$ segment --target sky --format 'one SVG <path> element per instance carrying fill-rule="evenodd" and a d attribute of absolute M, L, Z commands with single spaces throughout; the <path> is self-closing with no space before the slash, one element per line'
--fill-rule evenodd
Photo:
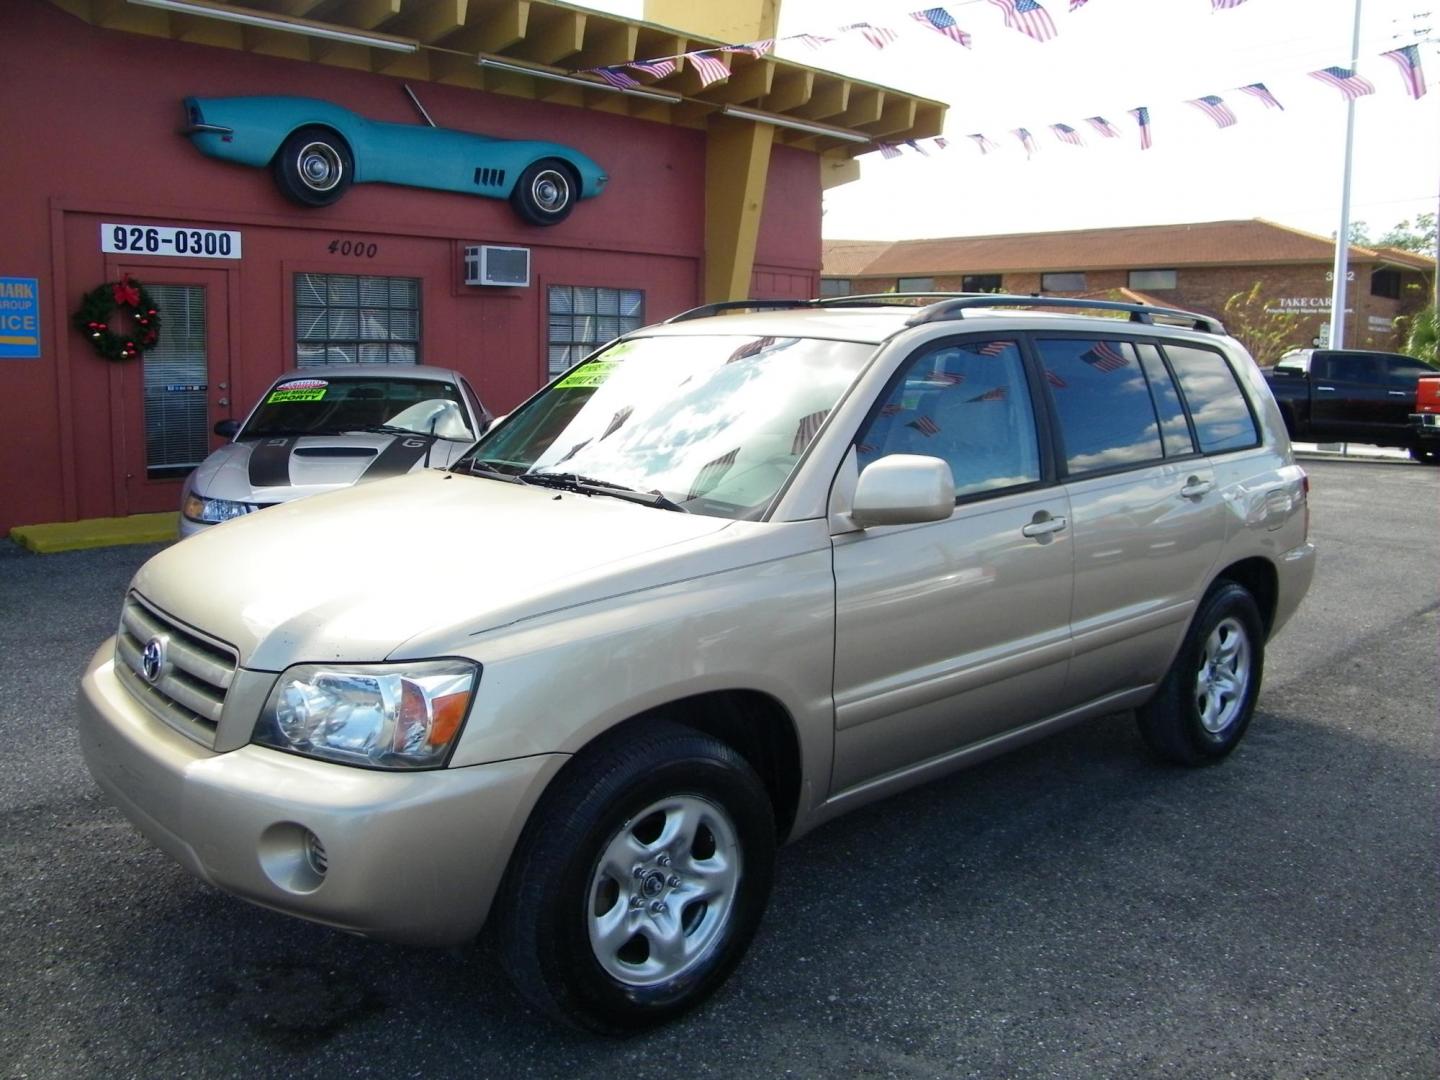
<path fill-rule="evenodd" d="M 1261 217 L 1327 236 L 1339 225 L 1347 105 L 1340 92 L 1306 75 L 1311 70 L 1350 63 L 1355 0 L 1248 0 L 1237 8 L 1212 12 L 1210 0 L 1091 0 L 1072 14 L 1066 0 L 1042 0 L 1059 33 L 1043 44 L 1005 27 L 1000 9 L 985 0 L 953 0 L 943 5 L 974 38 L 969 50 L 922 26 L 908 14 L 936 0 L 782 0 L 779 34 L 826 33 L 858 20 L 895 29 L 899 38 L 879 52 L 853 31 L 818 50 L 782 40 L 778 56 L 947 103 L 947 148 L 885 161 L 877 152 L 861 156 L 861 179 L 825 193 L 823 231 L 826 239 L 905 239 Z M 1440 202 L 1440 0 L 1363 0 L 1359 71 L 1378 91 L 1357 101 L 1351 219 L 1366 222 L 1374 236 Z M 1407 95 L 1395 65 L 1378 54 L 1419 40 L 1430 92 L 1417 102 Z M 1237 125 L 1221 130 L 1186 99 L 1219 94 L 1238 116 Z M 1150 109 L 1155 146 L 1142 152 L 1128 110 L 1142 104 Z M 595 0 L 582 6 L 643 18 L 643 0 Z M 1277 112 L 1234 88 L 1263 81 L 1286 108 Z M 1067 123 L 1085 136 L 1084 148 L 1060 143 L 1049 129 L 1052 123 Z M 1084 122 L 1098 113 L 1122 131 L 1121 139 L 1103 139 Z M 1028 127 L 1039 149 L 1029 159 L 1010 129 Z M 967 134 L 986 133 L 1000 148 L 983 156 Z"/>

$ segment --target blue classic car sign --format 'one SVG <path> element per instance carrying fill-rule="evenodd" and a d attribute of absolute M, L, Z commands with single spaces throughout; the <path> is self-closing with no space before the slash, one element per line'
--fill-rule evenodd
<path fill-rule="evenodd" d="M 371 120 L 324 100 L 278 96 L 216 98 L 187 97 L 184 102 L 187 122 L 183 131 L 200 151 L 215 158 L 273 170 L 277 185 L 286 196 L 305 206 L 326 206 L 339 199 L 351 183 L 380 182 L 508 199 L 521 219 L 536 225 L 553 225 L 567 217 L 577 200 L 601 194 L 608 178 L 599 165 L 576 150 L 552 142 L 511 140 L 448 129 Z"/>

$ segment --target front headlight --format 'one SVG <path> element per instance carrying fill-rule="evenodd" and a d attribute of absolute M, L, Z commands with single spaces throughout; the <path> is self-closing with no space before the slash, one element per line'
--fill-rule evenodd
<path fill-rule="evenodd" d="M 183 502 L 182 511 L 186 518 L 201 523 L 218 523 L 246 515 L 261 508 L 255 504 L 219 499 L 206 498 L 194 492 L 188 492 Z"/>
<path fill-rule="evenodd" d="M 332 761 L 386 769 L 430 768 L 443 765 L 461 730 L 479 680 L 480 666 L 470 661 L 451 659 L 386 665 L 300 665 L 283 672 L 263 710 L 252 741 L 259 744 Z"/>

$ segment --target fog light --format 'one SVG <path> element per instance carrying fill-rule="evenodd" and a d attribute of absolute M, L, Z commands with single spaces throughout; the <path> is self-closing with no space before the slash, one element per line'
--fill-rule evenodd
<path fill-rule="evenodd" d="M 328 868 L 328 856 L 324 845 L 314 833 L 306 830 L 305 835 L 305 847 L 306 859 L 309 866 L 319 877 L 324 878 Z"/>
<path fill-rule="evenodd" d="M 321 840 L 306 827 L 294 822 L 282 822 L 271 825 L 261 834 L 257 853 L 261 867 L 271 882 L 284 891 L 294 894 L 312 893 L 324 883 L 328 869 L 328 855 Z"/>

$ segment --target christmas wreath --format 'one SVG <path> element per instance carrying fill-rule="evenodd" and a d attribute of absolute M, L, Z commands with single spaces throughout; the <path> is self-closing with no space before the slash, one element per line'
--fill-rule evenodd
<path fill-rule="evenodd" d="M 119 362 L 134 359 L 158 342 L 161 325 L 160 313 L 153 299 L 142 284 L 125 274 L 119 282 L 106 283 L 85 294 L 80 307 L 73 317 L 74 326 L 89 339 L 97 354 L 108 361 Z M 118 312 L 123 323 L 130 323 L 129 333 L 117 333 L 111 324 Z"/>

